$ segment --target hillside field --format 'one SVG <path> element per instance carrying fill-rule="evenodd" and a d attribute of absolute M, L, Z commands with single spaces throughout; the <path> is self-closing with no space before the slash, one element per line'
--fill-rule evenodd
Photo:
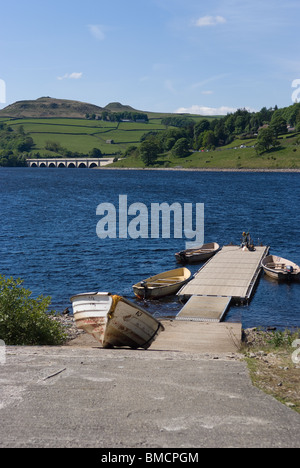
<path fill-rule="evenodd" d="M 34 140 L 34 146 L 30 154 L 34 158 L 38 152 L 40 157 L 58 157 L 62 155 L 46 149 L 47 142 L 53 142 L 70 151 L 87 154 L 95 148 L 100 149 L 103 156 L 115 156 L 122 159 L 112 165 L 117 168 L 141 168 L 145 166 L 139 156 L 130 156 L 123 160 L 124 153 L 128 147 L 133 145 L 139 147 L 145 133 L 166 131 L 166 126 L 162 124 L 162 120 L 169 114 L 148 114 L 149 122 L 139 122 L 127 121 L 117 122 L 71 118 L 24 118 L 20 119 L 8 118 L 0 118 L 0 122 L 5 122 L 16 131 L 21 127 Z M 257 141 L 255 137 L 251 139 L 241 139 L 237 138 L 227 146 L 218 147 L 214 150 L 192 151 L 184 158 L 174 157 L 170 151 L 160 156 L 152 167 L 161 168 L 168 168 L 241 169 L 300 169 L 300 148 L 299 139 L 300 133 L 292 133 L 279 136 L 280 146 L 258 155 L 254 147 Z M 192 116 L 187 116 L 197 123 L 205 119 L 210 121 L 216 117 Z"/>
<path fill-rule="evenodd" d="M 142 136 L 146 133 L 161 131 L 166 129 L 165 125 L 162 125 L 161 121 L 167 114 L 149 114 L 149 122 L 113 122 L 98 120 L 63 118 L 35 119 L 31 118 L 13 119 L 1 118 L 0 121 L 9 124 L 14 130 L 21 126 L 28 135 L 33 138 L 35 146 L 32 152 L 39 153 L 41 157 L 54 157 L 61 156 L 57 153 L 46 150 L 46 143 L 50 141 L 58 143 L 63 147 L 73 152 L 88 153 L 94 148 L 99 148 L 104 156 L 121 155 L 129 146 L 133 145 L 140 146 Z M 205 119 L 201 115 L 194 118 L 196 122 Z M 108 143 L 108 141 L 113 141 L 113 143 Z"/>
<path fill-rule="evenodd" d="M 226 147 L 218 148 L 214 150 L 199 152 L 191 152 L 186 158 L 176 158 L 169 154 L 158 158 L 158 159 L 153 167 L 160 168 L 212 169 L 274 169 L 300 169 L 300 147 L 297 143 L 300 133 L 296 134 L 279 137 L 280 146 L 261 155 L 257 155 L 254 145 L 256 144 L 256 139 L 248 140 L 244 140 L 238 139 Z M 141 168 L 144 166 L 140 158 L 136 158 L 132 156 L 115 163 L 111 166 L 123 168 Z M 242 149 L 241 146 L 247 146 Z"/>

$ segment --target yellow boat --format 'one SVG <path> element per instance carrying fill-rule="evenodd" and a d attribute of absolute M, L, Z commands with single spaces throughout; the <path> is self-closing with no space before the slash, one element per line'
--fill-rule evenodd
<path fill-rule="evenodd" d="M 185 283 L 189 281 L 191 277 L 191 272 L 186 268 L 180 268 L 174 270 L 168 271 L 149 278 L 134 285 L 133 288 L 134 293 L 138 298 L 147 299 L 156 299 L 167 296 L 171 295 L 175 295 Z"/>

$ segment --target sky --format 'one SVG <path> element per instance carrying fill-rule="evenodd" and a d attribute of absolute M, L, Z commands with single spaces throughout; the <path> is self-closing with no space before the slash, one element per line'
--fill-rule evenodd
<path fill-rule="evenodd" d="M 165 112 L 183 112 L 206 115 L 224 115 L 241 107 L 257 112 L 263 107 L 285 107 L 292 104 L 293 86 L 300 85 L 300 57 L 299 36 L 300 0 L 253 0 L 249 2 L 242 0 L 132 0 L 13 0 L 9 1 L 0 0 L 0 109 L 16 101 L 34 99 L 44 96 L 88 102 L 103 107 L 112 102 L 120 102 L 142 111 Z"/>

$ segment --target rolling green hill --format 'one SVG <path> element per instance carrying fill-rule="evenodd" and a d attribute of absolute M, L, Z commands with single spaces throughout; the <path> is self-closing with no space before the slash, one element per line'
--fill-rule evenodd
<path fill-rule="evenodd" d="M 235 169 L 300 169 L 300 103 L 283 109 L 263 109 L 257 113 L 251 113 L 243 109 L 224 117 L 212 117 L 157 113 L 139 111 L 116 102 L 108 104 L 104 108 L 76 101 L 60 100 L 49 98 L 41 98 L 34 101 L 20 101 L 0 110 L 0 165 L 9 165 L 8 160 L 20 160 L 24 162 L 27 157 L 66 157 L 87 156 L 96 148 L 105 156 L 115 156 L 122 159 L 115 163 L 113 167 L 144 167 L 139 150 L 145 138 L 153 142 L 160 150 L 151 165 L 158 168 L 174 167 L 216 169 L 230 168 Z M 267 150 L 258 152 L 255 147 L 260 129 L 269 127 L 274 131 L 278 139 L 275 146 L 271 145 Z M 179 141 L 186 146 L 183 154 L 174 150 Z M 296 127 L 288 132 L 287 125 Z"/>
<path fill-rule="evenodd" d="M 285 136 L 280 138 L 280 146 L 272 151 L 272 150 L 261 155 L 257 154 L 255 149 L 256 139 L 251 141 L 247 140 L 235 140 L 234 144 L 238 146 L 228 145 L 228 148 L 220 148 L 213 150 L 194 151 L 184 158 L 176 157 L 170 152 L 158 157 L 155 163 L 152 167 L 157 168 L 206 169 L 232 169 L 236 170 L 251 169 L 257 170 L 262 169 L 270 169 L 274 170 L 283 169 L 300 169 L 300 132 L 289 138 Z M 113 167 L 126 168 L 143 168 L 145 166 L 139 157 L 133 155 L 125 159 L 120 160 L 112 165 Z M 242 149 L 241 146 L 250 145 Z"/>
<path fill-rule="evenodd" d="M 110 122 L 94 120 L 76 119 L 28 119 L 27 118 L 10 120 L 0 119 L 10 125 L 13 130 L 16 130 L 21 126 L 32 138 L 35 144 L 33 153 L 37 152 L 43 157 L 59 156 L 59 153 L 49 152 L 46 148 L 48 142 L 54 142 L 71 151 L 88 154 L 93 148 L 99 148 L 104 155 L 112 155 L 121 154 L 126 150 L 129 145 L 139 145 L 141 138 L 146 132 L 153 131 L 161 131 L 165 129 L 160 120 L 150 120 L 149 123 L 120 122 Z"/>
<path fill-rule="evenodd" d="M 119 113 L 133 112 L 138 113 L 143 111 L 138 111 L 127 105 L 116 102 L 108 104 L 104 108 L 76 101 L 63 100 L 48 98 L 38 98 L 34 101 L 20 101 L 8 106 L 0 111 L 0 121 L 10 126 L 16 133 L 21 126 L 24 132 L 33 139 L 34 145 L 31 152 L 31 156 L 50 157 L 59 157 L 61 153 L 47 150 L 47 143 L 55 143 L 72 152 L 87 154 L 96 147 L 106 156 L 121 156 L 129 146 L 135 145 L 139 146 L 145 133 L 152 132 L 156 133 L 165 130 L 166 126 L 162 124 L 162 119 L 173 114 L 164 114 L 146 113 L 149 120 L 136 122 L 125 119 L 118 121 L 111 121 L 109 116 Z M 99 120 L 104 111 L 108 114 L 108 120 Z M 204 118 L 200 116 L 195 116 L 196 122 Z"/>
<path fill-rule="evenodd" d="M 21 118 L 55 118 L 59 117 L 70 118 L 84 118 L 87 113 L 92 114 L 100 114 L 103 110 L 103 108 L 92 104 L 84 103 L 77 101 L 58 99 L 47 97 L 42 97 L 36 100 L 29 100 L 19 101 L 6 107 L 0 111 L 0 117 Z"/>
<path fill-rule="evenodd" d="M 137 110 L 128 105 L 122 105 L 121 103 L 117 102 L 112 102 L 114 103 L 110 103 L 106 106 L 104 108 L 105 111 L 114 112 L 120 112 L 129 111 L 127 112 L 137 111 Z"/>

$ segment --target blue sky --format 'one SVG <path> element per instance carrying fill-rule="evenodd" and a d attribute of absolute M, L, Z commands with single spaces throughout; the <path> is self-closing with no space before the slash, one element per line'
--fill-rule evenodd
<path fill-rule="evenodd" d="M 144 111 L 171 112 L 183 111 L 211 115 L 223 113 L 244 107 L 255 110 L 276 105 L 283 107 L 292 104 L 292 82 L 300 78 L 300 59 L 299 36 L 300 2 L 293 0 L 251 0 L 213 0 L 204 2 L 200 0 L 67 0 L 12 0 L 1 5 L 0 52 L 0 101 L 3 100 L 3 81 L 6 85 L 5 103 L 0 102 L 0 109 L 18 100 L 34 99 L 44 96 L 78 100 L 104 106 L 113 101 L 118 101 Z"/>

